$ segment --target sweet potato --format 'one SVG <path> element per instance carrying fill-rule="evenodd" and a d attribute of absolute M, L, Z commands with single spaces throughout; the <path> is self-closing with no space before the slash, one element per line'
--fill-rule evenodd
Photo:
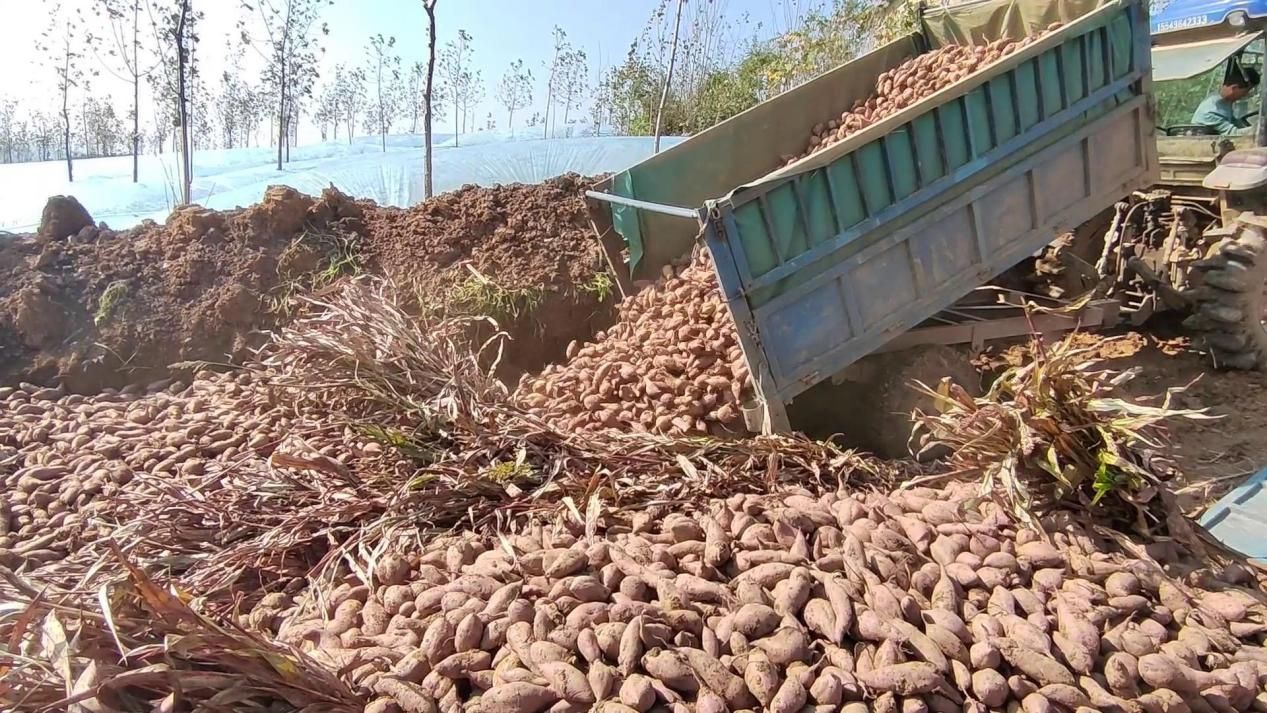
<path fill-rule="evenodd" d="M 795 616 L 799 613 L 808 599 L 815 581 L 806 568 L 798 567 L 791 572 L 788 578 L 776 585 L 773 597 L 773 607 L 777 613 L 783 616 Z"/>
<path fill-rule="evenodd" d="M 549 641 L 536 641 L 531 643 L 528 649 L 529 653 L 529 659 L 533 665 L 539 668 L 542 664 L 553 662 L 570 662 L 575 658 L 569 649 Z"/>
<path fill-rule="evenodd" d="M 414 684 L 392 678 L 383 677 L 374 682 L 373 687 L 376 693 L 390 697 L 404 713 L 438 713 L 439 709 L 435 700 L 418 686 Z"/>
<path fill-rule="evenodd" d="M 788 677 L 782 684 L 768 707 L 770 713 L 798 713 L 804 707 L 807 700 L 807 692 L 801 682 L 794 677 Z"/>
<path fill-rule="evenodd" d="M 761 638 L 773 632 L 779 626 L 780 616 L 773 608 L 762 604 L 755 604 L 751 603 L 742 605 L 731 619 L 733 630 L 742 634 L 751 640 Z"/>
<path fill-rule="evenodd" d="M 978 669 L 987 668 L 997 668 L 1001 662 L 1001 655 L 997 648 L 987 641 L 982 641 L 973 644 L 970 648 L 969 653 L 970 662 L 973 667 Z"/>
<path fill-rule="evenodd" d="M 490 669 L 492 657 L 488 652 L 467 650 L 462 652 L 452 654 L 436 664 L 433 670 L 450 679 L 466 678 L 470 672 Z"/>
<path fill-rule="evenodd" d="M 1075 684 L 1075 678 L 1069 670 L 1054 659 L 1031 649 L 1026 648 L 1007 638 L 996 637 L 988 640 L 1014 668 L 1043 685 L 1052 683 Z"/>
<path fill-rule="evenodd" d="M 744 681 L 749 690 L 763 706 L 768 708 L 779 688 L 781 681 L 778 668 L 767 660 L 755 659 L 750 659 L 744 670 Z"/>
<path fill-rule="evenodd" d="M 926 608 L 921 613 L 921 617 L 925 624 L 934 624 L 952 633 L 966 645 L 972 645 L 973 637 L 968 627 L 964 621 L 957 613 L 940 609 Z"/>
<path fill-rule="evenodd" d="M 1156 689 L 1169 689 L 1181 694 L 1194 695 L 1205 689 L 1223 682 L 1221 679 L 1211 674 L 1193 669 L 1177 658 L 1164 654 L 1148 654 L 1138 659 L 1137 665 L 1140 678 L 1146 683 Z"/>
<path fill-rule="evenodd" d="M 496 686 L 485 692 L 481 698 L 482 710 L 510 713 L 539 713 L 560 699 L 559 695 L 547 687 L 521 682 L 516 682 Z"/>
<path fill-rule="evenodd" d="M 639 674 L 632 674 L 620 685 L 619 696 L 621 703 L 637 711 L 646 711 L 655 703 L 656 697 L 649 678 Z"/>
<path fill-rule="evenodd" d="M 564 700 L 577 704 L 591 704 L 595 702 L 596 698 L 587 678 L 580 670 L 568 663 L 560 661 L 539 664 L 538 669 L 550 688 Z"/>
<path fill-rule="evenodd" d="M 641 661 L 643 669 L 650 675 L 660 681 L 671 689 L 685 693 L 693 693 L 699 689 L 699 683 L 692 669 L 682 657 L 675 652 L 667 650 L 651 651 L 642 657 Z"/>
<path fill-rule="evenodd" d="M 897 640 L 913 649 L 919 657 L 935 665 L 941 673 L 946 673 L 950 671 L 948 659 L 936 642 L 905 620 L 896 619 L 887 622 L 888 628 L 896 636 Z"/>
<path fill-rule="evenodd" d="M 639 616 L 630 621 L 625 627 L 620 638 L 616 659 L 619 672 L 626 676 L 633 672 L 635 665 L 643 650 L 642 637 L 642 617 Z"/>
<path fill-rule="evenodd" d="M 803 661 L 807 659 L 809 652 L 808 642 L 806 636 L 800 629 L 792 627 L 783 627 L 770 636 L 753 642 L 754 647 L 765 652 L 772 663 L 784 666 L 793 661 Z"/>
<path fill-rule="evenodd" d="M 587 680 L 596 700 L 602 700 L 608 698 L 616 688 L 617 680 L 617 673 L 616 669 L 602 662 L 591 662 L 586 675 Z"/>
<path fill-rule="evenodd" d="M 579 632 L 577 639 L 577 649 L 585 660 L 591 663 L 600 662 L 603 657 L 603 652 L 596 635 L 593 629 L 588 628 Z"/>
<path fill-rule="evenodd" d="M 610 605 L 605 602 L 586 602 L 578 605 L 568 613 L 565 619 L 565 625 L 579 631 L 606 622 Z"/>
<path fill-rule="evenodd" d="M 576 573 L 588 564 L 588 559 L 583 552 L 569 548 L 554 550 L 553 561 L 545 568 L 544 575 L 549 578 L 556 578 L 565 577 Z"/>
<path fill-rule="evenodd" d="M 843 672 L 830 667 L 821 672 L 816 678 L 810 688 L 809 693 L 811 699 L 817 704 L 837 706 L 841 703 L 844 697 L 844 682 L 842 678 Z"/>
<path fill-rule="evenodd" d="M 947 684 L 935 665 L 925 662 L 908 662 L 857 673 L 857 679 L 867 689 L 880 692 L 889 692 L 903 696 L 909 696 L 930 693 L 943 687 Z"/>
<path fill-rule="evenodd" d="M 1137 698 L 1139 694 L 1139 675 L 1137 661 L 1134 656 L 1123 652 L 1116 652 L 1109 655 L 1104 662 L 1104 676 L 1110 690 L 1114 695 L 1129 699 Z"/>
<path fill-rule="evenodd" d="M 835 612 L 829 600 L 818 598 L 813 598 L 806 602 L 802 613 L 802 617 L 807 627 L 824 639 L 832 643 L 840 643 L 836 638 L 837 632 Z"/>
<path fill-rule="evenodd" d="M 469 613 L 461 620 L 455 629 L 454 642 L 454 647 L 457 652 L 464 652 L 478 647 L 483 637 L 483 625 L 478 615 L 474 613 Z"/>
<path fill-rule="evenodd" d="M 1009 691 L 1006 680 L 996 669 L 980 669 L 972 674 L 972 694 L 981 702 L 990 707 L 1000 707 L 1006 701 Z"/>
<path fill-rule="evenodd" d="M 1038 569 L 1052 567 L 1063 567 L 1065 563 L 1065 558 L 1054 546 L 1042 541 L 1034 541 L 1017 546 L 1017 553 L 1018 559 L 1028 561 L 1033 568 Z"/>
<path fill-rule="evenodd" d="M 413 649 L 392 666 L 391 675 L 395 678 L 411 683 L 418 683 L 431 671 L 431 665 L 424 650 L 420 649 Z"/>
<path fill-rule="evenodd" d="M 732 673 L 717 659 L 700 649 L 682 647 L 676 649 L 676 653 L 683 658 L 699 680 L 708 688 L 722 696 L 732 709 L 748 708 L 754 701 L 742 678 Z"/>
<path fill-rule="evenodd" d="M 625 630 L 628 624 L 620 622 L 608 622 L 594 627 L 595 638 L 603 655 L 610 661 L 618 661 L 620 645 Z"/>
<path fill-rule="evenodd" d="M 792 564 L 777 562 L 772 562 L 764 564 L 757 565 L 743 572 L 734 579 L 735 583 L 746 581 L 751 581 L 767 589 L 772 587 L 778 582 L 788 577 L 795 568 Z"/>
<path fill-rule="evenodd" d="M 1179 694 L 1169 689 L 1159 689 L 1140 696 L 1135 702 L 1147 713 L 1191 713 L 1191 709 Z"/>
<path fill-rule="evenodd" d="M 1038 693 L 1050 702 L 1055 703 L 1068 709 L 1073 709 L 1085 706 L 1091 706 L 1091 702 L 1086 694 L 1077 687 L 1060 684 L 1050 684 L 1039 689 Z"/>
<path fill-rule="evenodd" d="M 1035 692 L 1026 696 L 1021 702 L 1021 710 L 1025 713 L 1055 713 L 1055 709 L 1049 700 L 1044 697 L 1041 693 Z"/>
<path fill-rule="evenodd" d="M 1245 619 L 1249 611 L 1248 605 L 1253 601 L 1232 592 L 1210 592 L 1203 595 L 1199 603 L 1200 608 L 1213 612 L 1227 622 L 1239 622 Z"/>

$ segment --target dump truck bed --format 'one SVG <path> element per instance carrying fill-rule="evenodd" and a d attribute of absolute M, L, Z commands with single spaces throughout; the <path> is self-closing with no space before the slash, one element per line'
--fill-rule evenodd
<path fill-rule="evenodd" d="M 924 14 L 922 31 L 872 52 L 613 177 L 601 190 L 643 202 L 697 207 L 695 225 L 642 207 L 591 205 L 600 234 L 629 248 L 633 278 L 658 274 L 659 268 L 690 250 L 696 234 L 702 231 L 755 382 L 762 431 L 788 430 L 787 405 L 799 394 L 874 351 L 1135 190 L 1152 184 L 1157 171 L 1153 121 L 1148 102 L 1149 48 L 1147 9 L 1140 0 L 1042 2 L 1038 0 L 981 0 Z M 822 151 L 772 173 L 751 177 L 757 165 L 778 165 L 782 154 L 799 152 L 815 123 L 834 117 L 871 92 L 877 76 L 918 53 L 946 44 L 1018 39 L 1057 23 L 1062 26 L 1030 45 Z"/>

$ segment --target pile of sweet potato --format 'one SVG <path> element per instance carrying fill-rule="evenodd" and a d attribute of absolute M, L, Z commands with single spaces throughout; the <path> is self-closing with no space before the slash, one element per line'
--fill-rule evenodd
<path fill-rule="evenodd" d="M 815 126 L 804 152 L 798 156 L 783 156 L 783 165 L 790 165 L 805 157 L 825 149 L 963 79 L 977 70 L 1036 41 L 1046 32 L 1015 41 L 999 40 L 981 45 L 948 45 L 911 58 L 878 76 L 873 94 L 864 100 L 859 100 L 839 117 Z M 1048 32 L 1060 27 L 1058 23 L 1048 28 Z"/>
<path fill-rule="evenodd" d="M 757 496 L 737 495 L 692 515 L 639 513 L 628 528 L 587 536 L 583 526 L 544 528 L 490 539 L 467 537 L 381 557 L 334 587 L 295 598 L 272 593 L 247 616 L 247 624 L 279 637 L 346 677 L 368 700 L 365 711 L 527 713 L 542 711 L 819 711 L 1088 713 L 1092 710 L 1155 713 L 1263 710 L 1267 702 L 1267 607 L 1244 586 L 1252 583 L 1251 570 L 1235 564 L 1182 580 L 1170 578 L 1158 563 L 1111 547 L 1073 520 L 1054 524 L 1050 540 L 1019 526 L 991 502 L 975 500 L 973 488 L 915 489 L 894 493 Z"/>
<path fill-rule="evenodd" d="M 605 332 L 599 332 L 592 343 L 569 346 L 567 363 L 547 366 L 539 376 L 522 380 L 515 399 L 556 427 L 570 432 L 609 429 L 676 435 L 694 435 L 742 427 L 741 401 L 750 386 L 750 378 L 730 315 L 722 299 L 707 251 L 700 250 L 685 267 L 622 303 L 617 324 Z"/>
<path fill-rule="evenodd" d="M 243 467 L 260 467 L 278 449 L 291 449 L 288 433 L 305 433 L 303 447 L 341 461 L 383 452 L 382 445 L 322 422 L 324 413 L 298 414 L 286 404 L 270 399 L 262 379 L 248 369 L 230 374 L 202 372 L 190 383 L 165 380 L 87 396 L 29 384 L 0 388 L 0 565 L 28 570 L 55 563 L 108 532 L 100 520 L 128 500 L 139 502 L 174 479 L 206 481 L 204 489 L 221 487 L 224 474 Z"/>

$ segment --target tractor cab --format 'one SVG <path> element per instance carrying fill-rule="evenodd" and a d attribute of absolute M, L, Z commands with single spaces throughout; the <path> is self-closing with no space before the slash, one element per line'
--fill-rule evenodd
<path fill-rule="evenodd" d="M 1215 198 L 1213 190 L 1204 185 L 1207 176 L 1229 152 L 1267 147 L 1267 135 L 1261 120 L 1265 95 L 1261 81 L 1242 97 L 1218 102 L 1219 114 L 1230 115 L 1236 125 L 1203 121 L 1200 115 L 1220 93 L 1224 85 L 1263 74 L 1264 32 L 1267 28 L 1267 0 L 1154 0 L 1151 21 L 1154 94 L 1156 99 L 1161 188 L 1198 200 Z"/>

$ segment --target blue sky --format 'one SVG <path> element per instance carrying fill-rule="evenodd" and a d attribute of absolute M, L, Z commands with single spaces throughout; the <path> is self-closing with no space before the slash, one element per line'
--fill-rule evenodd
<path fill-rule="evenodd" d="M 510 62 L 521 57 L 534 74 L 536 107 L 516 115 L 526 117 L 544 105 L 542 66 L 552 51 L 551 29 L 559 24 L 573 43 L 607 66 L 619 61 L 640 34 L 660 0 L 438 0 L 438 46 L 442 46 L 464 28 L 474 36 L 474 65 L 483 71 L 488 97 L 475 116 L 492 112 L 502 124 L 502 112 L 493 99 L 493 89 Z M 325 64 L 364 62 L 366 41 L 373 34 L 394 35 L 405 65 L 426 57 L 426 22 L 420 0 L 337 0 L 323 14 L 330 27 Z M 0 96 L 14 97 L 28 109 L 53 109 L 52 73 L 39 67 L 33 43 L 46 26 L 53 0 L 0 0 L 5 22 L 0 24 L 0 47 L 5 47 L 5 64 L 10 70 L 0 74 Z M 689 0 L 688 4 L 715 2 L 748 38 L 760 27 L 763 37 L 786 27 L 790 17 L 831 0 Z M 239 0 L 192 0 L 205 14 L 201 54 L 206 77 L 218 77 L 223 69 L 223 43 L 242 15 Z M 110 92 L 119 98 L 119 106 L 125 105 L 128 86 L 104 74 L 93 83 L 96 93 Z M 92 0 L 61 0 L 65 5 L 87 7 Z"/>

